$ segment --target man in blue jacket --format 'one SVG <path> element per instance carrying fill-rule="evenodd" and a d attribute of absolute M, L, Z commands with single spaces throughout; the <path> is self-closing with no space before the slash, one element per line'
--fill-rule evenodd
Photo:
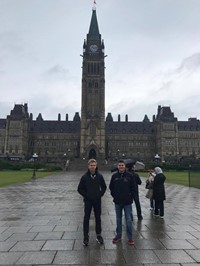
<path fill-rule="evenodd" d="M 131 217 L 132 211 L 132 206 L 133 200 L 137 195 L 135 179 L 134 179 L 132 174 L 126 171 L 126 166 L 123 160 L 119 160 L 117 164 L 118 172 L 112 175 L 111 180 L 109 186 L 113 200 L 115 204 L 116 220 L 117 227 L 116 228 L 116 235 L 112 242 L 113 242 L 113 244 L 117 243 L 121 241 L 122 235 L 122 213 L 124 209 L 126 224 L 126 229 L 128 240 L 128 244 L 133 245 L 134 245 L 133 234 L 132 221 Z"/>
<path fill-rule="evenodd" d="M 81 178 L 80 182 L 78 186 L 78 192 L 83 196 L 84 204 L 84 210 L 83 231 L 84 237 L 83 244 L 88 247 L 89 241 L 89 222 L 92 209 L 94 210 L 95 219 L 96 227 L 95 225 L 96 235 L 96 240 L 99 244 L 103 244 L 104 243 L 103 239 L 101 235 L 102 228 L 101 227 L 101 198 L 104 194 L 106 190 L 106 186 L 105 181 L 102 175 L 98 172 L 97 167 L 97 161 L 94 159 L 90 159 L 88 162 L 88 170 Z"/>

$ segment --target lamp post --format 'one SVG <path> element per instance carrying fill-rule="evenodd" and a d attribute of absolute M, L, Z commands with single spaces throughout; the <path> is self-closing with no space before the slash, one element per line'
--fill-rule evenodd
<path fill-rule="evenodd" d="M 32 157 L 34 161 L 34 166 L 33 171 L 32 180 L 35 180 L 36 178 L 36 166 L 35 162 L 38 157 L 38 156 L 35 152 Z"/>
<path fill-rule="evenodd" d="M 118 149 L 117 152 L 117 160 L 119 160 L 120 149 Z"/>
<path fill-rule="evenodd" d="M 71 154 L 71 149 L 69 147 L 67 151 L 68 153 L 68 158 L 70 161 L 71 156 L 70 158 Z"/>
<path fill-rule="evenodd" d="M 63 155 L 63 164 L 64 168 L 62 169 L 66 170 L 66 164 L 67 158 L 66 160 L 67 156 L 65 152 Z"/>

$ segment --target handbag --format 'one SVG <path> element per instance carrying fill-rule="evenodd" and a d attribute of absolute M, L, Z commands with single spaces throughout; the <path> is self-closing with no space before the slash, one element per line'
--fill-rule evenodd
<path fill-rule="evenodd" d="M 146 198 L 151 199 L 152 199 L 153 195 L 153 189 L 148 189 L 147 193 L 146 194 Z"/>
<path fill-rule="evenodd" d="M 150 182 L 148 179 L 146 182 L 146 184 L 145 188 L 148 189 L 153 189 L 153 181 Z"/>

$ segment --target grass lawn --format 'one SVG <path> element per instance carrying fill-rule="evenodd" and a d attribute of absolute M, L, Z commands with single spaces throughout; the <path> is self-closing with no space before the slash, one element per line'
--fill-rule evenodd
<path fill-rule="evenodd" d="M 22 183 L 30 181 L 33 173 L 32 171 L 10 171 L 4 170 L 6 171 L 0 171 L 0 187 L 6 186 L 8 185 Z M 164 173 L 167 179 L 166 178 L 166 183 L 171 183 L 189 186 L 189 182 L 188 171 L 164 171 Z M 193 187 L 200 188 L 200 173 L 198 172 L 196 173 L 192 172 L 191 174 L 190 183 L 191 187 Z M 36 178 L 41 178 L 50 175 L 55 174 L 55 172 L 43 172 L 37 171 L 36 174 Z M 147 177 L 149 173 L 139 172 L 139 175 L 143 177 Z"/>
<path fill-rule="evenodd" d="M 166 183 L 180 184 L 181 185 L 189 186 L 189 182 L 188 171 L 164 171 L 164 175 L 166 176 Z M 140 175 L 144 177 L 145 177 L 144 171 L 143 174 L 141 171 Z M 148 176 L 148 174 L 145 175 Z M 195 187 L 197 187 L 196 185 Z M 199 181 L 200 183 L 200 180 Z M 192 186 L 192 183 L 191 184 Z"/>
<path fill-rule="evenodd" d="M 6 186 L 8 185 L 22 183 L 26 182 L 31 181 L 31 176 L 32 178 L 33 171 L 10 171 L 4 170 L 6 171 L 0 171 L 0 187 Z M 41 178 L 50 175 L 54 174 L 56 172 L 43 172 L 37 171 L 36 174 L 36 178 Z"/>

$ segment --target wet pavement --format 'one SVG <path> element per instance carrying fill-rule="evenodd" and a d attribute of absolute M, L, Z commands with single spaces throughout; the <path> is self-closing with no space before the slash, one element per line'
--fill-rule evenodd
<path fill-rule="evenodd" d="M 144 219 L 138 222 L 135 206 L 133 203 L 134 219 L 133 223 L 135 246 L 128 245 L 124 227 L 122 232 L 124 232 L 122 242 L 117 244 L 111 244 L 115 233 L 115 216 L 114 207 L 108 188 L 102 200 L 102 226 L 103 230 L 102 234 L 105 243 L 101 246 L 96 242 L 94 230 L 95 226 L 93 214 L 90 221 L 90 242 L 88 247 L 82 246 L 82 236 L 83 202 L 81 197 L 77 192 L 77 187 L 82 171 L 72 172 L 69 171 L 20 185 L 15 185 L 3 188 L 0 188 L 0 265 L 76 265 L 80 266 L 89 265 L 94 265 L 98 266 L 105 265 L 153 265 L 157 266 L 162 265 L 176 266 L 180 265 L 189 266 L 199 265 L 200 261 L 200 190 L 176 185 L 166 184 L 165 218 L 163 219 L 153 216 L 152 211 L 149 210 L 149 201 L 145 196 L 146 192 L 145 187 L 145 178 L 143 178 L 143 184 L 139 187 L 140 191 L 140 200 Z M 108 172 L 102 172 L 108 186 L 111 174 Z"/>

